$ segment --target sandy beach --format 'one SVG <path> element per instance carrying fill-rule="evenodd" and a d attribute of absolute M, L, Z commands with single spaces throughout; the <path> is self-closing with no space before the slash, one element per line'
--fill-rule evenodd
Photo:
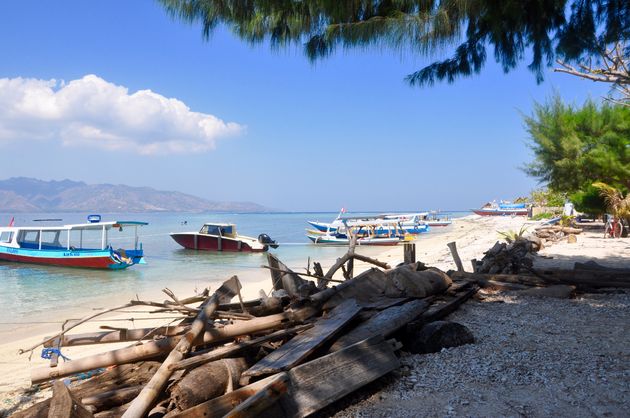
<path fill-rule="evenodd" d="M 455 220 L 453 225 L 442 231 L 422 235 L 416 242 L 416 256 L 418 260 L 446 271 L 455 267 L 446 244 L 455 240 L 465 268 L 470 271 L 470 260 L 483 258 L 483 252 L 487 250 L 500 238 L 497 231 L 519 230 L 525 223 L 530 229 L 536 225 L 521 218 L 500 217 L 486 218 L 471 216 Z M 30 358 L 28 354 L 18 355 L 18 350 L 30 347 L 42 341 L 43 337 L 58 331 L 58 325 L 41 324 L 3 333 L 0 348 L 0 397 L 4 414 L 15 411 L 18 407 L 49 396 L 49 390 L 28 391 L 30 384 L 30 369 L 48 364 L 48 360 L 40 358 L 41 347 L 36 349 Z M 602 238 L 600 233 L 585 231 L 574 244 L 561 242 L 542 250 L 536 261 L 539 265 L 570 268 L 575 261 L 595 260 L 602 265 L 630 268 L 630 242 L 626 239 L 614 240 Z M 170 323 L 173 318 L 166 315 L 157 318 L 154 314 L 148 321 L 145 307 L 133 313 L 128 308 L 122 313 L 109 314 L 101 318 L 102 322 L 93 322 L 79 326 L 71 333 L 93 331 L 105 323 L 119 327 L 152 327 Z M 271 286 L 268 270 L 261 269 L 254 272 L 249 271 L 242 291 L 244 299 L 256 299 L 261 289 L 268 292 Z M 403 246 L 359 248 L 359 251 L 394 266 L 403 260 Z M 380 409 L 376 407 L 379 394 L 350 408 L 347 413 L 339 412 L 344 416 L 392 416 L 392 409 Z M 129 345 L 127 342 L 114 345 L 62 348 L 63 354 L 72 360 L 99 352 Z M 497 304 L 476 302 L 456 315 L 456 319 L 464 319 L 467 315 L 481 322 L 486 306 L 493 306 Z M 402 387 L 407 391 L 420 390 L 420 386 L 400 386 L 400 380 L 390 378 L 386 383 L 387 387 L 374 389 L 375 393 L 384 390 L 387 398 L 397 398 L 387 390 L 400 393 Z M 169 288 L 177 295 L 182 297 L 191 296 L 195 289 L 173 283 Z M 144 300 L 163 300 L 167 297 L 157 289 L 152 293 L 137 295 Z M 546 315 L 552 315 L 554 301 L 537 301 L 548 311 Z M 407 370 L 412 369 L 418 356 L 410 356 L 411 360 L 404 360 Z M 626 304 L 619 321 L 628 323 L 629 313 Z M 475 345 L 470 348 L 452 348 L 449 353 L 459 349 L 468 350 L 466 355 L 475 355 Z M 123 300 L 112 300 L 104 308 L 110 308 L 127 302 Z M 490 409 L 486 414 L 481 409 L 470 413 L 474 415 L 487 416 L 495 415 Z M 365 263 L 355 263 L 355 272 L 360 272 L 368 267 Z M 334 259 L 320 260 L 325 270 L 334 263 Z M 68 318 L 59 318 L 51 311 L 50 321 L 62 321 Z M 77 318 L 92 315 L 95 311 L 77 313 Z M 215 290 L 219 281 L 206 284 Z M 503 338 L 496 333 L 482 338 Z M 580 345 L 577 350 L 590 350 L 588 345 Z M 425 414 L 441 413 L 440 411 L 426 409 Z M 577 329 L 567 329 L 563 331 L 575 333 Z M 134 316 L 134 321 L 121 320 Z M 465 408 L 458 412 L 469 415 Z M 505 301 L 504 307 L 508 308 L 511 302 Z M 624 304 L 629 302 L 625 294 Z M 486 315 L 495 315 L 490 310 Z M 438 353 L 430 356 L 442 356 Z"/>

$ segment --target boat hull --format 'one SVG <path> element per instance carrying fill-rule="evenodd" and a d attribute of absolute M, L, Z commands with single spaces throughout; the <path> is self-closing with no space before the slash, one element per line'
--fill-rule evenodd
<path fill-rule="evenodd" d="M 173 240 L 183 247 L 187 249 L 207 251 L 226 252 L 264 252 L 268 250 L 268 245 L 257 245 L 252 242 L 250 243 L 245 240 L 234 239 L 225 237 L 220 238 L 216 236 L 206 235 L 195 233 L 173 233 L 171 236 Z"/>
<path fill-rule="evenodd" d="M 528 209 L 473 209 L 472 211 L 476 214 L 482 216 L 528 216 Z"/>
<path fill-rule="evenodd" d="M 312 242 L 316 244 L 335 245 L 349 245 L 349 238 L 338 238 L 333 236 L 319 235 L 306 235 Z M 397 245 L 402 241 L 397 238 L 361 238 L 357 240 L 357 245 L 364 246 L 368 245 L 385 246 L 390 246 Z"/>
<path fill-rule="evenodd" d="M 432 221 L 428 220 L 430 221 L 423 221 L 430 227 L 444 227 L 448 226 L 452 224 L 452 221 Z"/>
<path fill-rule="evenodd" d="M 15 248 L 0 247 L 0 260 L 23 263 L 83 268 L 102 269 L 124 269 L 134 264 L 142 263 L 142 255 L 141 251 L 126 251 L 126 258 L 119 255 L 113 255 L 109 249 L 105 250 L 82 250 L 78 251 L 68 250 L 35 250 Z"/>

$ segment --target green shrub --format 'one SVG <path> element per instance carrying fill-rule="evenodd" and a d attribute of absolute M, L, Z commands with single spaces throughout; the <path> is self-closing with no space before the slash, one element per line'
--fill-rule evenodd
<path fill-rule="evenodd" d="M 551 212 L 542 212 L 544 213 L 540 213 L 532 217 L 532 220 L 537 220 L 550 219 L 555 217 L 557 215 Z"/>

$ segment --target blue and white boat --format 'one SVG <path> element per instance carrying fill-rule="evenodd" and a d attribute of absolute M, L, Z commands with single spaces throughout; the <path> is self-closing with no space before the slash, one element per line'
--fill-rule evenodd
<path fill-rule="evenodd" d="M 306 221 L 316 230 L 325 233 L 335 233 L 339 231 L 343 233 L 343 229 L 346 222 L 350 225 L 354 225 L 369 222 L 378 222 L 387 223 L 394 222 L 399 224 L 406 233 L 415 235 L 430 231 L 430 225 L 422 218 L 427 216 L 429 212 L 406 214 L 388 214 L 373 216 L 343 217 L 341 212 L 333 222 Z M 381 234 L 387 232 L 387 227 L 378 227 L 375 232 Z"/>
<path fill-rule="evenodd" d="M 100 218 L 92 214 L 89 223 L 57 226 L 31 226 L 27 227 L 15 226 L 0 227 L 0 260 L 60 266 L 105 269 L 123 269 L 136 264 L 145 264 L 142 244 L 138 242 L 138 227 L 148 224 L 146 222 L 132 221 L 122 221 L 100 222 Z M 134 231 L 134 238 L 133 249 L 115 248 L 110 243 L 110 236 L 115 231 L 121 232 L 132 227 Z"/>

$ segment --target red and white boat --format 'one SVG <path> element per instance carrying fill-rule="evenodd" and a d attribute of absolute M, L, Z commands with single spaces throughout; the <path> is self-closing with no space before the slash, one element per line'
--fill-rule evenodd
<path fill-rule="evenodd" d="M 260 234 L 258 238 L 240 235 L 237 233 L 235 224 L 222 223 L 207 223 L 202 226 L 199 232 L 193 232 L 171 233 L 171 236 L 178 244 L 187 249 L 226 252 L 266 252 L 270 247 L 275 248 L 279 245 L 266 234 Z"/>

